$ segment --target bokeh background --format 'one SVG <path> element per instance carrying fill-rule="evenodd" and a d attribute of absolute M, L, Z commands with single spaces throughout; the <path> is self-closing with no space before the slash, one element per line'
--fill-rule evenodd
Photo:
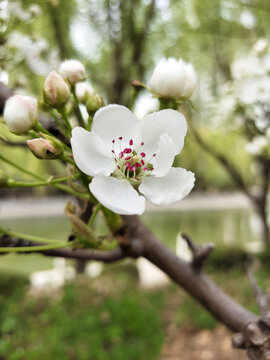
<path fill-rule="evenodd" d="M 192 97 L 193 110 L 186 115 L 207 142 L 218 152 L 224 154 L 238 170 L 248 186 L 254 187 L 258 184 L 257 170 L 252 157 L 246 150 L 247 139 L 240 124 L 244 113 L 255 111 L 253 107 L 257 100 L 235 103 L 236 95 L 244 90 L 236 88 L 238 75 L 247 68 L 243 60 L 254 54 L 254 45 L 261 38 L 269 38 L 270 2 L 266 0 L 38 0 L 9 1 L 1 0 L 0 8 L 0 82 L 14 92 L 42 97 L 43 80 L 51 69 L 57 69 L 61 61 L 72 58 L 82 61 L 85 65 L 91 82 L 107 103 L 116 103 L 130 106 L 139 118 L 158 108 L 158 101 L 145 90 L 137 91 L 130 85 L 134 79 L 148 83 L 155 65 L 163 57 L 175 57 L 193 63 L 198 78 L 196 91 Z M 241 359 L 242 354 L 231 352 L 229 334 L 204 310 L 154 268 L 142 261 L 127 261 L 108 266 L 97 263 L 80 264 L 55 260 L 36 255 L 2 255 L 0 261 L 0 360 L 40 359 L 75 360 L 214 359 Z M 220 285 L 250 309 L 257 311 L 251 288 L 245 276 L 245 263 L 251 252 L 257 260 L 257 275 L 260 283 L 269 288 L 267 262 L 269 251 L 263 247 L 260 237 L 260 222 L 244 196 L 240 194 L 235 184 L 219 162 L 201 148 L 189 132 L 182 153 L 176 160 L 176 165 L 189 169 L 196 174 L 196 185 L 191 196 L 175 207 L 161 210 L 148 209 L 142 218 L 158 237 L 181 256 L 189 256 L 181 238 L 181 232 L 186 232 L 198 243 L 213 241 L 217 247 L 207 262 L 206 269 Z M 1 201 L 0 223 L 15 230 L 38 235 L 46 233 L 48 237 L 65 239 L 69 231 L 69 224 L 62 211 L 67 198 L 53 189 L 38 188 L 33 191 L 0 189 Z M 0 152 L 35 172 L 61 174 L 62 168 L 51 161 L 38 161 L 23 144 L 24 138 L 9 134 L 4 124 L 0 122 Z M 24 177 L 2 162 L 0 166 L 9 176 L 19 179 Z M 105 231 L 103 220 L 99 218 L 95 227 L 101 234 Z M 9 146 L 9 141 L 22 144 Z M 255 65 L 250 64 L 252 75 Z"/>

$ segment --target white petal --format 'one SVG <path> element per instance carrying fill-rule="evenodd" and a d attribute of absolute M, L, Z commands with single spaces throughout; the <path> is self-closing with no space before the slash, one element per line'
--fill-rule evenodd
<path fill-rule="evenodd" d="M 120 146 L 122 147 L 122 150 L 127 147 L 129 147 L 129 141 L 132 139 L 134 142 L 136 135 L 136 128 L 138 121 L 134 114 L 130 110 L 123 106 L 113 104 L 104 107 L 97 111 L 95 115 L 93 120 L 92 131 L 98 135 L 104 142 L 111 146 L 113 140 L 115 140 L 114 148 L 117 155 L 121 151 Z M 118 140 L 121 136 L 123 140 Z"/>
<path fill-rule="evenodd" d="M 146 158 L 151 156 L 157 152 L 157 147 L 158 141 L 161 135 L 165 133 L 169 135 L 172 138 L 175 149 L 174 154 L 177 154 L 181 151 L 184 144 L 184 140 L 187 130 L 187 124 L 185 118 L 182 114 L 177 111 L 168 109 L 153 113 L 149 115 L 142 119 L 139 125 L 138 130 L 139 134 L 135 146 L 139 153 L 142 152 L 146 153 Z M 144 143 L 143 147 L 140 143 Z"/>
<path fill-rule="evenodd" d="M 157 176 L 160 177 L 165 176 L 171 168 L 174 160 L 174 156 L 175 150 L 174 146 L 173 141 L 170 136 L 166 134 L 162 134 L 158 142 L 158 149 L 156 155 L 157 156 L 153 158 L 152 162 L 154 169 L 152 173 Z"/>
<path fill-rule="evenodd" d="M 144 212 L 145 208 L 145 201 L 144 197 L 139 195 L 137 191 L 133 189 L 133 188 L 128 181 L 124 179 L 120 180 L 113 177 L 104 177 L 98 176 L 93 179 L 89 186 L 90 190 L 97 199 L 101 204 L 114 212 L 118 214 L 125 215 L 131 215 L 136 214 L 140 215 Z"/>
<path fill-rule="evenodd" d="M 149 201 L 158 206 L 165 206 L 176 202 L 182 199 L 189 194 L 194 185 L 195 177 L 193 173 L 182 168 L 172 168 L 165 176 L 161 177 L 145 177 L 140 185 L 139 190 Z"/>
<path fill-rule="evenodd" d="M 86 174 L 91 176 L 100 175 L 108 176 L 114 171 L 115 167 L 115 162 L 112 156 L 111 150 L 108 147 L 97 135 L 84 129 L 80 127 L 75 127 L 72 131 L 71 143 L 73 154 L 74 159 L 79 169 Z"/>

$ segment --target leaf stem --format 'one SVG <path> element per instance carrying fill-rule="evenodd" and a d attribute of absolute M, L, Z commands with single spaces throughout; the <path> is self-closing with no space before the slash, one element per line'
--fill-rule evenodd
<path fill-rule="evenodd" d="M 75 88 L 73 85 L 71 88 L 72 95 L 73 95 L 76 107 L 76 113 L 79 123 L 79 125 L 83 127 L 83 128 L 85 127 L 85 123 L 79 106 L 79 102 L 78 98 L 76 94 Z"/>
<path fill-rule="evenodd" d="M 0 247 L 0 253 L 4 253 L 11 252 L 15 253 L 22 252 L 37 252 L 49 250 L 54 249 L 70 247 L 73 245 L 73 242 L 71 242 L 63 245 L 58 243 L 59 244 L 51 245 L 32 246 L 26 247 Z"/>
<path fill-rule="evenodd" d="M 63 244 L 65 243 L 58 240 L 49 239 L 32 235 L 25 234 L 18 232 L 12 231 L 4 228 L 0 226 L 0 233 L 14 237 L 19 239 L 23 239 L 28 240 L 34 242 L 40 243 L 55 244 Z M 1 238 L 0 240 L 1 242 Z"/>
<path fill-rule="evenodd" d="M 99 202 L 95 207 L 95 208 L 90 218 L 88 225 L 91 229 L 92 228 L 94 221 L 98 213 L 101 208 L 101 204 Z"/>
<path fill-rule="evenodd" d="M 66 111 L 64 107 L 60 108 L 62 109 L 58 109 L 58 111 L 61 115 L 63 119 L 64 120 L 67 127 L 70 133 L 72 131 L 72 127 L 69 121 Z"/>

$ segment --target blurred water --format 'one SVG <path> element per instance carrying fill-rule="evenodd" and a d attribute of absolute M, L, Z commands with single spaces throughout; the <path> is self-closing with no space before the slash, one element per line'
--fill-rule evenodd
<path fill-rule="evenodd" d="M 177 235 L 182 232 L 186 233 L 197 243 L 210 242 L 214 242 L 217 247 L 232 247 L 243 248 L 247 243 L 251 243 L 258 240 L 258 230 L 254 224 L 254 215 L 247 209 L 240 210 L 196 211 L 166 212 L 146 213 L 141 217 L 146 224 L 162 242 L 167 244 L 171 248 L 175 250 Z M 11 228 L 15 231 L 47 237 L 54 239 L 66 239 L 70 230 L 70 225 L 67 218 L 60 216 L 48 217 L 2 220 L 1 225 Z M 30 255 L 7 255 L 0 257 L 0 271 L 13 271 L 28 274 L 34 271 L 51 268 L 52 264 L 52 259 L 43 256 L 42 255 Z M 102 218 L 98 218 L 96 224 L 97 231 L 101 234 L 107 233 Z"/>

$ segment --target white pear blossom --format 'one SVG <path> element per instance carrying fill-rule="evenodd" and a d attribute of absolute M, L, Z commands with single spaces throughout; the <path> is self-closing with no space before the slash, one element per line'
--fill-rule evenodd
<path fill-rule="evenodd" d="M 182 59 L 177 60 L 174 58 L 164 59 L 164 58 L 159 61 L 154 70 L 151 78 L 149 84 L 150 91 L 155 95 L 159 97 L 179 99 L 186 98 L 190 97 L 194 91 L 196 86 L 196 75 L 192 64 L 184 62 Z"/>
<path fill-rule="evenodd" d="M 37 120 L 38 116 L 38 106 L 37 99 L 29 96 L 15 95 L 8 99 L 5 105 L 4 114 L 4 119 L 10 131 L 16 134 L 22 134 L 26 132 L 31 129 Z"/>
<path fill-rule="evenodd" d="M 72 60 L 67 60 L 61 63 L 59 68 L 59 72 L 62 77 L 68 81 L 71 85 L 75 85 L 78 82 L 85 80 L 86 76 L 85 68 L 83 64 L 80 61 L 71 59 Z"/>
<path fill-rule="evenodd" d="M 145 209 L 145 198 L 157 206 L 165 206 L 176 202 L 188 195 L 194 185 L 195 178 L 193 173 L 182 168 L 172 168 L 174 158 L 182 149 L 187 129 L 186 121 L 183 115 L 176 111 L 167 109 L 148 115 L 140 121 L 126 107 L 118 105 L 108 105 L 97 111 L 93 119 L 92 131 L 89 132 L 80 127 L 75 127 L 72 131 L 71 145 L 75 162 L 80 170 L 93 178 L 89 186 L 91 191 L 101 204 L 118 214 L 142 214 Z"/>

